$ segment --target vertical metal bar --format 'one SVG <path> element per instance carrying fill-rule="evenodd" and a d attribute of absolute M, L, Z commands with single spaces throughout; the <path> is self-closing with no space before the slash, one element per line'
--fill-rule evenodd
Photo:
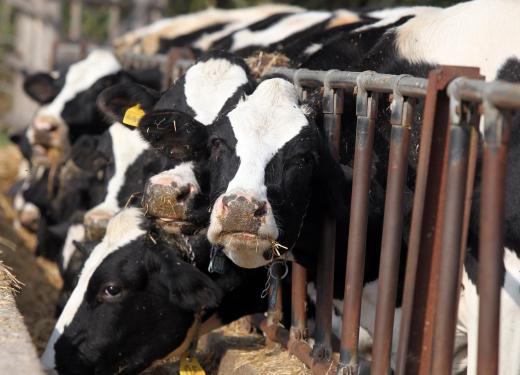
<path fill-rule="evenodd" d="M 357 372 L 358 362 L 358 347 L 360 316 L 365 260 L 365 252 L 368 211 L 368 194 L 370 186 L 370 177 L 375 124 L 378 100 L 378 94 L 368 94 L 364 88 L 363 81 L 366 77 L 363 73 L 358 76 L 358 89 L 356 107 L 357 120 L 356 137 L 351 204 L 345 285 L 340 356 L 340 365 L 344 370 Z"/>
<path fill-rule="evenodd" d="M 381 255 L 378 282 L 378 292 L 371 371 L 374 374 L 383 374 L 391 372 L 391 357 L 394 315 L 396 301 L 400 254 L 402 246 L 403 210 L 404 189 L 406 180 L 410 134 L 414 113 L 414 101 L 409 99 L 405 100 L 395 91 L 392 106 L 392 124 L 388 171 L 383 228 Z"/>
<path fill-rule="evenodd" d="M 77 40 L 81 37 L 82 31 L 82 0 L 73 0 L 70 4 L 70 9 L 69 38 L 72 40 Z"/>
<path fill-rule="evenodd" d="M 449 133 L 449 153 L 447 170 L 443 226 L 442 231 L 442 245 L 440 251 L 437 306 L 435 311 L 433 337 L 432 373 L 450 375 L 452 367 L 458 300 L 459 275 L 461 256 L 461 246 L 463 234 L 466 189 L 467 183 L 470 129 L 466 120 L 461 120 L 463 106 L 456 98 L 452 97 L 452 102 L 457 102 L 452 108 L 450 116 L 451 127 Z"/>
<path fill-rule="evenodd" d="M 500 318 L 500 295 L 501 283 L 504 275 L 503 262 L 503 233 L 507 147 L 511 122 L 510 114 L 506 116 L 484 100 L 485 116 L 484 145 L 483 157 L 481 202 L 480 211 L 480 227 L 478 285 L 480 298 L 479 305 L 478 348 L 478 360 L 477 371 L 478 375 L 494 375 L 498 373 Z M 500 348 L 505 351 L 510 348 Z"/>
<path fill-rule="evenodd" d="M 291 337 L 296 340 L 303 340 L 306 336 L 306 288 L 307 272 L 304 267 L 295 262 L 292 262 L 292 275 L 291 316 Z"/>
<path fill-rule="evenodd" d="M 444 66 L 430 72 L 421 133 L 420 150 L 415 189 L 404 290 L 396 370 L 397 375 L 412 374 L 428 374 L 431 368 L 433 313 L 436 305 L 439 264 L 440 232 L 442 227 L 445 177 L 444 165 L 447 158 L 447 143 L 448 99 L 444 91 L 448 83 L 457 76 L 464 75 L 471 78 L 479 78 L 478 69 Z"/>
<path fill-rule="evenodd" d="M 331 344 L 333 290 L 334 280 L 334 262 L 336 242 L 336 223 L 335 219 L 329 216 L 325 216 L 323 221 L 322 232 L 322 240 L 317 269 L 317 278 L 316 315 L 315 344 L 313 348 L 312 354 L 315 361 L 329 361 L 332 355 Z M 326 141 L 332 156 L 335 160 L 339 160 L 339 151 L 341 116 L 343 105 L 343 90 L 334 90 L 330 88 L 326 79 L 323 97 L 324 130 Z"/>

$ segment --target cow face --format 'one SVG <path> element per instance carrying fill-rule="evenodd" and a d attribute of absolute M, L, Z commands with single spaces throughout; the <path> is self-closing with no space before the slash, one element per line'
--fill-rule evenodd
<path fill-rule="evenodd" d="M 57 323 L 42 359 L 46 368 L 56 368 L 60 374 L 118 373 L 123 374 L 136 373 L 147 367 L 153 360 L 158 359 L 174 351 L 180 354 L 187 349 L 196 331 L 197 315 L 207 308 L 214 308 L 220 300 L 221 291 L 212 280 L 192 265 L 185 262 L 176 255 L 175 251 L 149 240 L 147 233 L 147 224 L 142 213 L 136 209 L 128 209 L 115 216 L 110 223 L 103 241 L 95 248 L 85 264 L 78 282 Z"/>
<path fill-rule="evenodd" d="M 120 66 L 117 60 L 110 52 L 98 50 L 93 52 L 85 59 L 70 66 L 67 72 L 56 78 L 48 74 L 39 73 L 27 77 L 24 83 L 24 89 L 29 96 L 42 104 L 27 132 L 28 139 L 33 148 L 33 155 L 38 162 L 48 163 L 63 159 L 67 154 L 71 144 L 81 133 L 101 133 L 108 125 L 96 107 L 96 98 L 101 91 L 125 79 L 123 74 L 119 74 Z"/>
<path fill-rule="evenodd" d="M 338 198 L 337 205 L 342 205 L 337 193 L 329 189 L 326 178 L 338 179 L 332 182 L 339 187 L 345 183 L 338 166 L 334 166 L 328 153 L 324 151 L 320 135 L 311 115 L 311 108 L 306 105 L 300 106 L 294 86 L 286 80 L 275 78 L 263 81 L 251 96 L 242 101 L 221 121 L 216 124 L 209 139 L 211 154 L 208 165 L 210 173 L 211 198 L 214 202 L 207 236 L 211 243 L 222 245 L 227 256 L 240 267 L 253 268 L 267 264 L 275 255 L 293 247 L 298 238 L 310 204 L 312 194 L 322 196 L 324 202 Z M 336 174 L 325 177 L 329 169 L 334 169 Z M 329 210 L 330 206 L 322 205 L 321 210 Z"/>

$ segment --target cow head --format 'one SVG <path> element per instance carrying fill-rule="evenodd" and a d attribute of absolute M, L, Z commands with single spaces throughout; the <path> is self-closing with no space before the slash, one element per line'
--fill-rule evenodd
<path fill-rule="evenodd" d="M 205 170 L 202 166 L 208 158 L 207 147 L 208 125 L 231 109 L 243 95 L 251 90 L 253 82 L 243 60 L 227 53 L 217 52 L 203 57 L 180 78 L 167 91 L 160 95 L 142 86 L 126 84 L 118 85 L 104 91 L 99 98 L 100 108 L 113 120 L 124 122 L 125 114 L 129 109 L 138 105 L 145 113 L 139 122 L 139 131 L 142 136 L 152 147 L 171 159 L 183 162 L 173 170 L 166 171 L 150 179 L 145 190 L 143 205 L 147 213 L 160 219 L 161 224 L 173 233 L 196 227 L 206 223 L 209 215 L 207 209 L 208 204 L 205 183 L 207 179 Z"/>
<path fill-rule="evenodd" d="M 209 140 L 211 151 L 208 166 L 210 173 L 211 199 L 214 203 L 207 235 L 210 242 L 223 246 L 225 254 L 240 267 L 253 268 L 267 264 L 278 254 L 292 248 L 299 237 L 311 204 L 316 205 L 324 213 L 340 213 L 346 199 L 342 198 L 345 186 L 345 180 L 340 168 L 332 159 L 326 149 L 318 128 L 314 122 L 314 110 L 307 104 L 300 105 L 294 85 L 282 78 L 271 78 L 260 83 L 254 93 L 241 102 L 223 118 L 214 125 Z"/>
<path fill-rule="evenodd" d="M 133 208 L 122 211 L 111 220 L 103 240 L 93 251 L 83 267 L 78 283 L 57 322 L 42 359 L 45 368 L 55 368 L 60 373 L 66 374 L 117 373 L 121 374 L 136 373 L 144 369 L 154 360 L 173 352 L 180 354 L 187 349 L 196 331 L 197 317 L 206 308 L 211 309 L 217 305 L 221 297 L 220 288 L 207 276 L 194 266 L 185 262 L 172 249 L 150 240 L 147 233 L 149 224 L 138 209 Z"/>

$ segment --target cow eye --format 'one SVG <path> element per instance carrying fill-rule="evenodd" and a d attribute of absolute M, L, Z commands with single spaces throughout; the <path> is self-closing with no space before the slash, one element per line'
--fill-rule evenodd
<path fill-rule="evenodd" d="M 300 168 L 300 169 L 308 166 L 308 165 L 313 163 L 314 159 L 312 155 L 310 154 L 301 154 L 303 155 L 298 155 L 291 159 L 290 165 L 296 166 L 296 167 Z"/>
<path fill-rule="evenodd" d="M 218 138 L 214 138 L 211 140 L 211 144 L 212 148 L 216 149 L 220 147 L 222 144 L 222 140 Z"/>
<path fill-rule="evenodd" d="M 104 285 L 101 291 L 100 295 L 100 299 L 103 301 L 108 302 L 112 302 L 118 300 L 119 300 L 122 295 L 123 290 L 122 286 L 116 283 L 111 282 Z"/>

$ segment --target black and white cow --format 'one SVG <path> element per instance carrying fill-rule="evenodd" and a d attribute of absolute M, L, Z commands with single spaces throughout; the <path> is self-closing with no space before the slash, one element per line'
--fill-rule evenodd
<path fill-rule="evenodd" d="M 206 172 L 200 162 L 207 159 L 206 141 L 207 137 L 206 125 L 210 124 L 236 103 L 245 94 L 251 92 L 253 85 L 248 69 L 243 60 L 228 53 L 216 52 L 205 55 L 168 89 L 160 97 L 136 85 L 119 85 L 104 92 L 100 97 L 106 112 L 115 119 L 121 118 L 127 109 L 138 102 L 147 114 L 140 120 L 139 131 L 142 137 L 155 149 L 159 150 L 164 156 L 181 163 L 172 170 L 166 170 L 151 179 L 145 189 L 144 206 L 147 213 L 158 218 L 173 231 L 181 227 L 204 227 L 208 219 L 207 209 L 209 202 L 203 191 L 207 191 Z"/>
<path fill-rule="evenodd" d="M 120 63 L 111 52 L 104 50 L 94 50 L 85 59 L 73 64 L 56 78 L 46 73 L 39 73 L 28 76 L 24 82 L 24 90 L 29 96 L 42 105 L 38 110 L 33 121 L 26 133 L 28 140 L 32 147 L 33 157 L 39 158 L 48 163 L 48 149 L 56 149 L 61 156 L 60 160 L 64 160 L 68 154 L 70 147 L 81 134 L 99 134 L 106 130 L 110 124 L 100 112 L 96 105 L 96 98 L 101 91 L 117 83 L 136 80 L 127 72 L 122 72 Z M 160 81 L 159 72 L 150 72 L 139 78 L 153 87 L 157 87 Z"/>
<path fill-rule="evenodd" d="M 166 242 L 152 238 L 151 229 L 152 222 L 146 219 L 142 211 L 129 207 L 110 220 L 104 240 L 95 247 L 82 270 L 78 283 L 57 322 L 41 360 L 46 369 L 55 369 L 61 374 L 119 373 L 124 374 L 134 374 L 146 369 L 153 361 L 169 355 L 181 355 L 199 335 L 248 314 L 265 311 L 266 305 L 260 296 L 265 282 L 265 270 L 252 271 L 244 270 L 229 263 L 225 274 L 208 276 L 206 272 L 209 262 L 209 246 L 202 235 L 191 246 L 194 257 L 194 264 L 187 261 L 183 251 Z"/>

